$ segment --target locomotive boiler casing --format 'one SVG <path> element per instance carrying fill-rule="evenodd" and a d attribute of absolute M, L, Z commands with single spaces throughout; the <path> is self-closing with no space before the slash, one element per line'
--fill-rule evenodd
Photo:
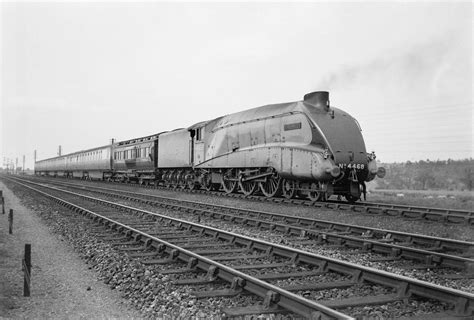
<path fill-rule="evenodd" d="M 357 198 L 360 193 L 359 184 L 373 179 L 378 172 L 373 156 L 367 154 L 360 127 L 354 118 L 342 110 L 329 106 L 328 92 L 315 92 L 305 96 L 304 101 L 263 106 L 232 114 L 192 126 L 187 130 L 201 130 L 195 144 L 200 143 L 199 151 L 195 153 L 195 167 L 210 170 L 235 168 L 241 170 L 256 168 L 272 168 L 283 178 L 310 182 L 314 181 L 332 185 L 335 194 L 351 194 Z"/>
<path fill-rule="evenodd" d="M 318 129 L 308 116 L 304 105 L 300 103 L 286 103 L 288 104 L 270 105 L 256 108 L 219 118 L 206 124 L 204 133 L 206 144 L 204 161 L 196 165 L 197 168 L 243 168 L 270 167 L 275 169 L 282 177 L 298 179 L 307 179 L 323 181 L 334 179 L 334 174 L 339 173 L 333 160 L 328 157 L 324 158 L 326 145 L 313 143 L 313 137 Z"/>

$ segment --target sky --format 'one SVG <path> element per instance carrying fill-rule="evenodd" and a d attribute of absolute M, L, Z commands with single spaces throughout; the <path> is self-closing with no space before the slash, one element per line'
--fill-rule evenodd
<path fill-rule="evenodd" d="M 26 167 L 33 168 L 33 154 L 36 149 L 38 159 L 53 157 L 61 144 L 63 154 L 108 144 L 112 138 L 122 140 L 189 126 L 197 122 L 267 104 L 301 100 L 305 93 L 322 90 L 330 91 L 331 104 L 351 114 L 360 123 L 368 151 L 375 151 L 380 162 L 392 162 L 445 159 L 461 159 L 473 157 L 472 36 L 473 11 L 471 2 L 396 2 L 236 2 L 151 2 L 137 3 L 115 2 L 41 2 L 35 3 L 1 2 L 0 166 L 2 159 L 26 158 Z"/>

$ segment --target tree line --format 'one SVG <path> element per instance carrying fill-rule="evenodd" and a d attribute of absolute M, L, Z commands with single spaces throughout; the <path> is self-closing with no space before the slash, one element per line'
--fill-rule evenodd
<path fill-rule="evenodd" d="M 460 160 L 438 160 L 434 161 L 426 160 L 422 160 L 415 162 L 408 161 L 403 163 L 381 163 L 377 164 L 386 168 L 386 176 L 382 179 L 377 179 L 377 188 L 384 189 L 401 189 L 424 190 L 458 190 L 463 191 L 467 190 L 472 191 L 474 184 L 474 158 Z"/>

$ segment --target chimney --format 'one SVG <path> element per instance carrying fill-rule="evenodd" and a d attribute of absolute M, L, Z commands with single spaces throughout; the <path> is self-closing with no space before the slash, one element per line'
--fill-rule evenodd
<path fill-rule="evenodd" d="M 317 92 L 312 92 L 305 95 L 304 98 L 304 102 L 305 102 L 314 106 L 326 110 L 324 111 L 329 111 L 330 104 L 329 99 L 329 92 L 327 91 L 315 91 Z"/>

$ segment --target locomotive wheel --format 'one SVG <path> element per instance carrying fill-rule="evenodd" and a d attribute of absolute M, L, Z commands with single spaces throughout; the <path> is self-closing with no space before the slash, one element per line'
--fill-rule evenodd
<path fill-rule="evenodd" d="M 165 171 L 163 175 L 163 183 L 164 187 L 169 188 L 171 185 L 170 181 L 170 177 L 169 172 Z"/>
<path fill-rule="evenodd" d="M 252 181 L 247 181 L 245 182 L 239 181 L 238 186 L 239 184 L 239 189 L 241 190 L 244 195 L 248 196 L 254 194 L 258 187 L 258 185 L 256 182 Z"/>
<path fill-rule="evenodd" d="M 222 184 L 211 183 L 209 189 L 205 189 L 208 191 L 219 191 Z"/>
<path fill-rule="evenodd" d="M 203 188 L 207 191 L 212 191 L 213 187 L 212 180 L 211 182 L 211 177 L 210 173 L 205 173 L 203 176 L 202 180 L 203 184 Z"/>
<path fill-rule="evenodd" d="M 282 193 L 285 198 L 290 199 L 294 198 L 295 197 L 297 192 L 296 190 L 297 184 L 295 180 L 285 179 L 283 179 L 282 184 Z"/>
<path fill-rule="evenodd" d="M 354 203 L 359 200 L 359 198 L 355 196 L 348 194 L 349 195 L 345 195 L 346 200 L 351 203 Z"/>
<path fill-rule="evenodd" d="M 191 190 L 194 190 L 196 187 L 194 174 L 187 173 L 185 179 L 187 187 L 188 188 Z"/>
<path fill-rule="evenodd" d="M 322 187 L 320 183 L 311 183 L 310 188 L 310 190 L 308 194 L 308 198 L 312 201 L 314 202 L 319 201 L 325 201 L 327 200 L 326 193 L 323 191 L 321 191 Z"/>
<path fill-rule="evenodd" d="M 275 197 L 281 195 L 282 187 L 282 181 L 281 177 L 277 174 L 275 174 L 270 176 L 266 177 L 265 182 L 259 182 L 259 186 L 262 193 L 267 197 Z"/>
<path fill-rule="evenodd" d="M 181 171 L 179 171 L 177 175 L 177 183 L 179 188 L 182 189 L 186 189 L 187 185 L 187 182 L 185 178 L 185 172 Z"/>
<path fill-rule="evenodd" d="M 237 191 L 238 185 L 237 181 L 235 180 L 231 180 L 228 178 L 233 178 L 234 175 L 233 175 L 231 170 L 230 170 L 224 174 L 222 180 L 222 186 L 225 192 L 229 194 L 229 193 L 233 193 Z"/>
<path fill-rule="evenodd" d="M 172 173 L 170 175 L 171 188 L 173 189 L 177 189 L 178 185 L 178 181 L 177 177 L 178 173 L 176 171 L 172 171 Z"/>

